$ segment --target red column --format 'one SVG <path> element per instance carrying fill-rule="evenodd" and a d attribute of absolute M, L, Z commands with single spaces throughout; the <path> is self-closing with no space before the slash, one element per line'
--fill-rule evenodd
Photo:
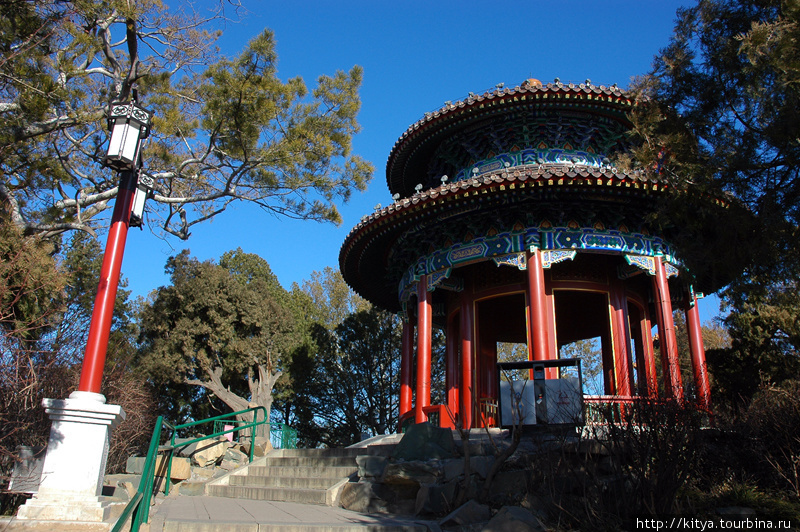
<path fill-rule="evenodd" d="M 487 330 L 487 324 L 479 317 L 476 359 L 478 358 L 476 374 L 476 393 L 480 399 L 496 402 L 499 394 L 497 388 L 497 341 L 493 330 Z"/>
<path fill-rule="evenodd" d="M 628 322 L 627 300 L 624 291 L 624 287 L 618 282 L 614 282 L 611 287 L 610 295 L 611 327 L 616 388 L 616 394 L 622 396 L 630 396 L 632 388 L 632 375 L 630 369 L 630 336 Z"/>
<path fill-rule="evenodd" d="M 547 300 L 545 290 L 543 266 L 540 249 L 535 249 L 528 254 L 527 263 L 529 318 L 529 336 L 531 344 L 529 348 L 533 360 L 538 361 L 550 359 L 549 352 L 549 337 L 550 333 L 548 325 Z"/>
<path fill-rule="evenodd" d="M 614 349 L 610 331 L 610 326 L 601 333 L 601 351 L 603 364 L 602 365 L 604 388 L 604 395 L 617 395 L 617 389 L 615 376 L 614 353 Z"/>
<path fill-rule="evenodd" d="M 646 310 L 636 307 L 636 311 L 631 317 L 631 322 L 632 334 L 635 345 L 637 365 L 638 387 L 638 394 L 644 396 L 652 398 L 658 397 L 658 393 L 655 362 L 652 337 L 651 332 L 651 324 Z"/>
<path fill-rule="evenodd" d="M 687 302 L 685 310 L 692 364 L 698 403 L 704 408 L 710 409 L 710 388 L 705 357 L 701 326 L 697 304 L 697 300 L 694 294 L 690 294 L 691 300 Z"/>
<path fill-rule="evenodd" d="M 683 401 L 682 383 L 678 357 L 677 343 L 673 318 L 671 300 L 666 272 L 660 257 L 655 257 L 655 266 L 656 274 L 654 278 L 654 287 L 656 306 L 658 317 L 658 326 L 665 387 L 665 395 L 669 398 L 673 398 Z"/>
<path fill-rule="evenodd" d="M 417 344 L 417 371 L 415 417 L 415 423 L 422 423 L 428 420 L 423 408 L 430 405 L 431 356 L 432 322 L 432 310 L 429 291 L 427 285 L 427 275 L 422 275 L 417 286 L 418 307 Z"/>
<path fill-rule="evenodd" d="M 446 391 L 447 405 L 450 412 L 456 419 L 459 411 L 459 400 L 458 349 L 459 339 L 457 318 L 453 316 L 448 320 L 446 334 L 446 380 L 445 387 Z"/>
<path fill-rule="evenodd" d="M 135 172 L 121 172 L 119 186 L 114 208 L 101 270 L 97 294 L 95 299 L 78 391 L 100 393 L 103 373 L 107 351 L 108 341 L 118 286 L 126 239 L 137 179 Z"/>
<path fill-rule="evenodd" d="M 551 359 L 558 359 L 558 353 L 555 323 L 554 297 L 551 288 L 547 286 L 547 279 L 545 276 L 545 302 L 547 323 L 546 328 L 549 332 L 548 337 L 548 353 Z M 548 376 L 548 378 L 558 378 L 558 371 L 556 368 L 552 368 L 553 372 L 553 376 Z"/>
<path fill-rule="evenodd" d="M 474 384 L 473 361 L 474 317 L 474 306 L 471 294 L 465 289 L 461 294 L 460 324 L 461 348 L 461 412 L 462 428 L 471 429 L 474 409 Z"/>
<path fill-rule="evenodd" d="M 658 398 L 658 391 L 656 365 L 653 340 L 651 331 L 652 327 L 652 323 L 647 309 L 645 308 L 641 322 L 643 346 L 643 351 L 645 363 L 645 378 L 648 397 L 654 398 Z"/>
<path fill-rule="evenodd" d="M 401 368 L 400 369 L 400 394 L 399 415 L 402 416 L 412 410 L 412 402 L 413 394 L 411 382 L 412 372 L 413 344 L 414 328 L 409 320 L 404 320 L 402 327 Z"/>

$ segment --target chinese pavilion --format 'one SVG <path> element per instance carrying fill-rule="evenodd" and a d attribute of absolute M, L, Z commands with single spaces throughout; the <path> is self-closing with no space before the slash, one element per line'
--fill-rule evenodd
<path fill-rule="evenodd" d="M 648 215 L 672 196 L 668 184 L 652 172 L 622 172 L 613 167 L 609 157 L 628 149 L 629 112 L 635 104 L 631 96 L 615 86 L 553 82 L 544 85 L 533 78 L 513 88 L 499 87 L 431 111 L 405 131 L 389 154 L 386 176 L 394 202 L 364 217 L 346 238 L 340 253 L 340 270 L 350 286 L 372 303 L 403 315 L 400 414 L 422 423 L 438 405 L 430 405 L 432 326 L 446 331 L 446 406 L 467 429 L 486 422 L 483 406 L 498 399 L 497 342 L 526 343 L 529 361 L 557 360 L 560 347 L 580 339 L 601 338 L 604 395 L 622 401 L 638 396 L 684 399 L 672 309 L 682 309 L 686 316 L 696 398 L 701 405 L 709 405 L 709 388 L 695 289 L 710 289 L 691 276 L 676 256 L 669 234 L 659 234 L 648 222 Z M 656 323 L 661 357 L 656 356 L 651 330 Z M 556 370 L 548 369 L 547 378 L 558 378 Z"/>

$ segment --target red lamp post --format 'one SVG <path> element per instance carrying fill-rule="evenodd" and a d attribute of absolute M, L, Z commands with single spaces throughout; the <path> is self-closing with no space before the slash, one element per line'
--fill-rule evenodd
<path fill-rule="evenodd" d="M 111 516 L 111 505 L 101 497 L 111 431 L 126 417 L 121 406 L 105 404 L 105 399 L 100 391 L 110 329 L 128 226 L 140 223 L 149 183 L 138 177 L 141 141 L 148 135 L 152 113 L 137 106 L 135 101 L 128 103 L 113 102 L 109 110 L 109 125 L 112 131 L 109 149 L 104 163 L 120 172 L 120 185 L 110 227 L 78 390 L 71 393 L 68 399 L 43 399 L 42 404 L 52 422 L 49 442 L 42 468 L 41 480 L 37 494 L 18 511 L 17 518 L 62 521 L 105 521 Z"/>
<path fill-rule="evenodd" d="M 152 181 L 139 175 L 141 141 L 149 135 L 153 113 L 138 106 L 135 98 L 129 103 L 115 102 L 110 105 L 108 121 L 111 135 L 109 148 L 103 163 L 120 172 L 120 182 L 102 265 L 98 290 L 94 306 L 78 391 L 100 393 L 103 371 L 107 350 L 108 341 L 128 227 L 140 225 L 144 202 Z"/>

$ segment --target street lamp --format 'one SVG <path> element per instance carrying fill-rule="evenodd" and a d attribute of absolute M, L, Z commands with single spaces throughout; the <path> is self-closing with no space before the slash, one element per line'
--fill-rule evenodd
<path fill-rule="evenodd" d="M 134 100 L 130 102 L 114 102 L 110 105 L 108 113 L 108 126 L 111 132 L 108 151 L 104 159 L 104 164 L 118 171 L 133 170 L 138 166 L 141 141 L 148 137 L 150 130 L 150 121 L 154 113 L 138 106 L 134 95 Z"/>
<path fill-rule="evenodd" d="M 153 179 L 139 175 L 141 143 L 149 135 L 153 112 L 138 106 L 135 90 L 132 102 L 112 102 L 108 111 L 108 126 L 111 132 L 108 151 L 103 160 L 104 164 L 120 172 L 120 181 L 103 261 L 97 295 L 95 301 L 78 391 L 99 394 L 109 335 L 127 233 L 129 226 L 141 226 L 144 202 L 152 188 Z"/>
<path fill-rule="evenodd" d="M 103 521 L 109 518 L 111 510 L 109 502 L 101 497 L 111 430 L 126 417 L 121 406 L 107 404 L 100 390 L 128 226 L 141 224 L 144 200 L 152 189 L 153 179 L 139 176 L 141 141 L 149 135 L 152 113 L 138 106 L 135 91 L 133 102 L 112 102 L 108 112 L 111 137 L 104 163 L 121 174 L 91 320 L 79 386 L 67 399 L 43 399 L 43 405 L 52 422 L 48 447 L 42 467 L 41 481 L 37 493 L 17 513 L 17 519 L 85 521 Z"/>
<path fill-rule="evenodd" d="M 144 175 L 139 175 L 133 202 L 129 225 L 131 227 L 141 227 L 143 223 L 143 212 L 146 199 L 153 197 L 154 191 L 154 179 Z"/>

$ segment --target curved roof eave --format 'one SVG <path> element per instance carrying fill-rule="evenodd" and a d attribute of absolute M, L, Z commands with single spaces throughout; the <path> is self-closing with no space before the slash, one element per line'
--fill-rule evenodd
<path fill-rule="evenodd" d="M 610 197 L 621 193 L 646 195 L 666 193 L 670 187 L 662 181 L 642 173 L 636 174 L 617 173 L 611 170 L 602 170 L 592 167 L 555 167 L 545 168 L 535 165 L 524 167 L 515 167 L 453 183 L 449 183 L 397 200 L 392 204 L 364 217 L 349 233 L 340 250 L 340 269 L 345 279 L 352 288 L 364 297 L 390 310 L 397 310 L 396 280 L 385 279 L 385 264 L 380 265 L 379 271 L 372 269 L 366 271 L 363 267 L 364 254 L 370 246 L 378 245 L 382 249 L 370 251 L 371 256 L 388 254 L 390 241 L 403 231 L 403 225 L 423 223 L 420 217 L 427 212 L 446 211 L 448 203 L 477 193 L 504 194 L 517 187 L 532 186 L 559 189 L 570 187 L 584 187 Z M 725 205 L 725 201 L 713 199 L 718 205 Z"/>

